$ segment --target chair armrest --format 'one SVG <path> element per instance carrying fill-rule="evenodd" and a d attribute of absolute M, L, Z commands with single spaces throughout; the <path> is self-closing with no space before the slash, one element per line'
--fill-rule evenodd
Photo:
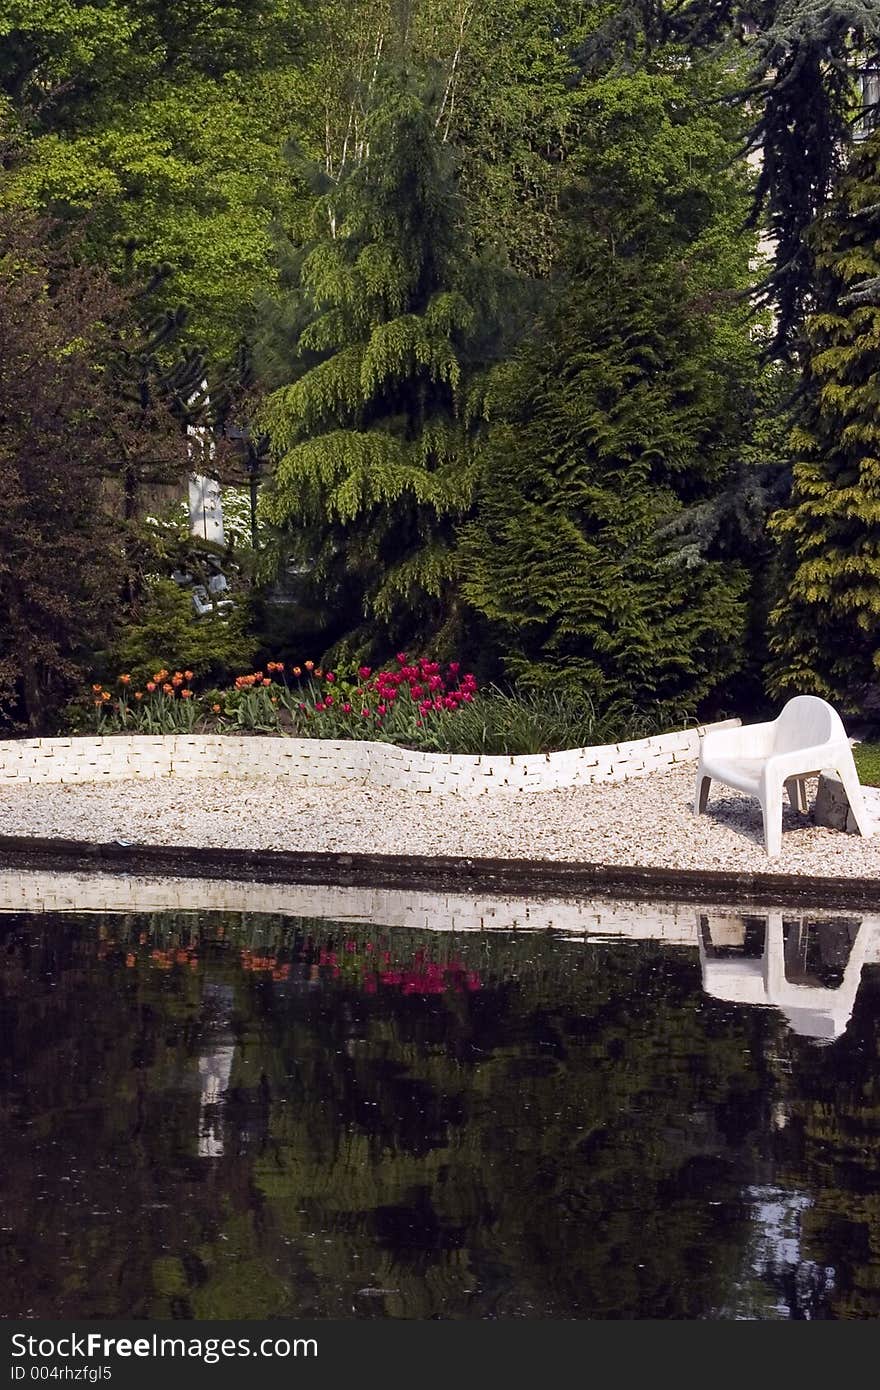
<path fill-rule="evenodd" d="M 759 757 L 768 756 L 772 751 L 775 721 L 753 724 L 722 730 L 711 731 L 702 736 L 700 743 L 700 754 L 701 758 L 718 757 Z"/>
<path fill-rule="evenodd" d="M 811 746 L 771 756 L 767 760 L 765 774 L 772 774 L 783 779 L 803 773 L 817 773 L 828 767 L 833 767 L 838 756 L 842 753 L 851 754 L 851 749 L 848 741 L 834 741 Z"/>

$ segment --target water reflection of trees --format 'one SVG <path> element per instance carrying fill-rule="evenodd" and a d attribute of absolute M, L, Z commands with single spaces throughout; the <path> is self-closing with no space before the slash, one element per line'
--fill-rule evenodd
<path fill-rule="evenodd" d="M 850 1027 L 831 1053 L 806 1046 L 770 1010 L 745 1010 L 702 995 L 697 953 L 654 943 L 567 942 L 551 936 L 431 934 L 294 919 L 166 914 L 154 917 L 3 918 L 0 1120 L 8 1137 L 0 1194 L 0 1290 L 8 1315 L 195 1317 L 696 1317 L 738 1315 L 878 1316 L 877 993 L 863 986 Z M 801 1244 L 795 1261 L 768 1234 L 756 1255 L 755 1230 L 777 1210 L 776 1190 Z M 810 1194 L 794 1211 L 788 1193 Z"/>

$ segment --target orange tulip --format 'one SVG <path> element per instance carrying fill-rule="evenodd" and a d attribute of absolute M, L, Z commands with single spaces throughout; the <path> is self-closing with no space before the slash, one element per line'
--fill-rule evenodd
<path fill-rule="evenodd" d="M 183 674 L 185 679 L 189 682 L 193 679 L 194 672 L 190 670 L 186 670 Z"/>
<path fill-rule="evenodd" d="M 129 685 L 131 681 L 131 675 L 126 673 L 119 676 L 119 682 L 125 685 Z"/>
<path fill-rule="evenodd" d="M 142 700 L 143 696 L 143 692 L 139 691 L 134 691 L 134 698 L 137 700 Z"/>

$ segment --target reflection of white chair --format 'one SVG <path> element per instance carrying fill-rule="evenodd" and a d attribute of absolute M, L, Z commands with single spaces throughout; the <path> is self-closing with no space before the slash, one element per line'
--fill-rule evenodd
<path fill-rule="evenodd" d="M 696 778 L 695 813 L 704 812 L 712 779 L 759 799 L 762 811 L 766 852 L 772 857 L 781 853 L 782 791 L 784 785 L 794 807 L 805 813 L 808 807 L 805 779 L 827 769 L 835 771 L 841 780 L 861 835 L 872 835 L 873 827 L 867 812 L 847 735 L 838 713 L 823 700 L 810 696 L 799 696 L 789 700 L 775 721 L 715 731 L 703 735 Z"/>
<path fill-rule="evenodd" d="M 698 933 L 703 989 L 713 997 L 734 1003 L 776 1007 L 782 1012 L 793 1032 L 820 1042 L 829 1042 L 842 1035 L 852 1014 L 864 964 L 877 956 L 877 917 L 863 917 L 848 955 L 841 982 L 836 988 L 789 981 L 786 973 L 783 913 L 777 910 L 766 915 L 764 949 L 761 958 L 739 955 L 717 958 L 710 953 L 727 936 L 736 936 L 736 926 L 743 918 L 698 914 Z"/>

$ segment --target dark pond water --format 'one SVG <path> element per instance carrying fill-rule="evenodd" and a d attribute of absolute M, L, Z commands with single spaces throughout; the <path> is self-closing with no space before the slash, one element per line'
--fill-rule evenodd
<path fill-rule="evenodd" d="M 0 1315 L 9 1318 L 252 1318 L 835 1319 L 880 1317 L 880 979 L 877 925 L 861 918 L 697 917 L 692 944 L 520 932 L 447 933 L 242 914 L 60 914 L 0 916 Z"/>

